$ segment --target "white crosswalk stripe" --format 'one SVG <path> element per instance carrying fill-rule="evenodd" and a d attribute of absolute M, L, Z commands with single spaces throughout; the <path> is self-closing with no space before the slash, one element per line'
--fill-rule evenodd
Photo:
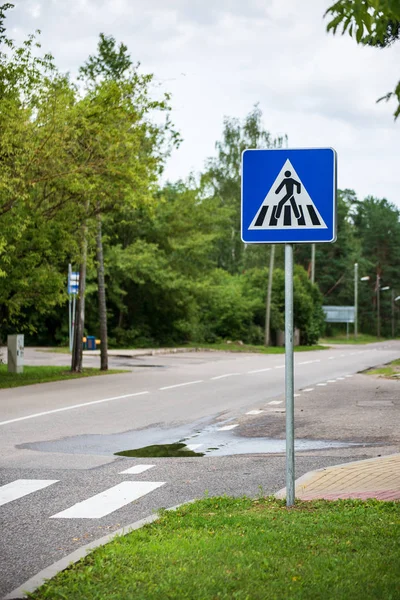
<path fill-rule="evenodd" d="M 49 518 L 72 519 L 90 519 L 101 518 L 144 496 L 165 484 L 164 482 L 125 481 L 110 488 L 81 502 L 75 504 L 69 508 L 56 514 Z"/>
<path fill-rule="evenodd" d="M 118 473 L 121 474 L 140 474 L 154 467 L 156 465 L 135 465 Z"/>
<path fill-rule="evenodd" d="M 60 480 L 50 480 L 28 479 L 19 479 L 0 487 L 0 506 L 1 506 L 37 491 L 45 488 L 59 481 Z"/>

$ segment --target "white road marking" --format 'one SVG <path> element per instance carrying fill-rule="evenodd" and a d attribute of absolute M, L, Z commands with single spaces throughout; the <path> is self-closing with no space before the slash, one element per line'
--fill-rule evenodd
<path fill-rule="evenodd" d="M 84 407 L 122 399 L 144 395 L 150 393 L 148 390 L 140 392 L 113 397 L 82 403 L 61 408 L 42 412 L 33 414 L 18 418 L 0 422 L 0 426 L 30 419 L 57 413 L 71 410 Z"/>
<path fill-rule="evenodd" d="M 330 360 L 337 358 L 335 356 L 331 356 L 327 358 L 331 359 Z"/>
<path fill-rule="evenodd" d="M 234 376 L 240 375 L 240 373 L 227 373 L 229 374 L 225 374 L 218 376 L 212 377 L 211 380 L 216 380 L 229 377 Z"/>
<path fill-rule="evenodd" d="M 352 375 L 345 375 L 346 378 L 351 378 L 354 376 Z"/>
<path fill-rule="evenodd" d="M 346 378 L 344 377 L 338 377 L 337 380 L 343 380 Z"/>
<path fill-rule="evenodd" d="M 299 365 L 310 364 L 317 362 L 318 361 L 313 360 L 309 360 L 307 361 L 303 361 L 298 363 Z"/>
<path fill-rule="evenodd" d="M 253 410 L 246 412 L 246 415 L 257 415 L 263 413 L 264 411 L 260 409 L 255 409 L 257 410 Z"/>
<path fill-rule="evenodd" d="M 271 368 L 264 368 L 262 369 L 253 370 L 246 372 L 249 374 L 265 372 L 271 370 Z"/>
<path fill-rule="evenodd" d="M 343 357 L 347 356 L 344 354 L 339 355 L 342 357 Z"/>
<path fill-rule="evenodd" d="M 314 390 L 314 388 L 307 388 L 303 389 L 303 392 L 309 392 Z"/>
<path fill-rule="evenodd" d="M 294 397 L 299 397 L 302 395 L 300 394 L 294 394 Z"/>
<path fill-rule="evenodd" d="M 327 386 L 327 383 L 317 383 L 317 386 Z"/>
<path fill-rule="evenodd" d="M 140 474 L 154 467 L 156 465 L 135 465 L 119 473 L 120 474 Z"/>
<path fill-rule="evenodd" d="M 326 381 L 328 382 L 326 383 L 332 383 L 336 382 L 336 379 L 331 379 Z"/>
<path fill-rule="evenodd" d="M 267 404 L 272 405 L 278 405 L 283 403 L 283 401 L 279 401 L 276 400 L 272 401 L 271 401 Z"/>
<path fill-rule="evenodd" d="M 0 506 L 4 505 L 10 502 L 23 497 L 34 492 L 45 488 L 59 481 L 60 480 L 23 479 L 19 479 L 0 487 Z"/>
<path fill-rule="evenodd" d="M 196 380 L 194 381 L 186 382 L 178 384 L 168 386 L 160 387 L 159 390 L 167 390 L 175 388 L 182 387 L 190 385 L 197 384 L 203 382 L 203 380 Z"/>
<path fill-rule="evenodd" d="M 82 518 L 91 519 L 103 517 L 151 492 L 165 484 L 164 482 L 125 481 L 85 500 L 74 505 L 69 508 L 50 517 L 55 518 L 71 519 Z"/>
<path fill-rule="evenodd" d="M 230 425 L 227 425 L 220 428 L 217 428 L 217 431 L 226 431 L 231 430 L 239 426 L 237 425 L 239 424 L 234 424 Z"/>
<path fill-rule="evenodd" d="M 201 447 L 202 446 L 204 445 L 202 444 L 189 444 L 188 443 L 187 448 L 193 451 Z"/>
<path fill-rule="evenodd" d="M 274 367 L 276 369 L 284 368 L 286 366 L 284 365 L 279 365 Z"/>

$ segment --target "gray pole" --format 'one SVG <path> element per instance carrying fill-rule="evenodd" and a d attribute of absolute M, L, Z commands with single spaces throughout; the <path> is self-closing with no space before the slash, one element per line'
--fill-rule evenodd
<path fill-rule="evenodd" d="M 71 331 L 72 325 L 72 317 L 71 310 L 72 312 L 71 299 L 71 295 L 72 294 L 68 293 L 69 301 L 69 348 L 71 353 L 72 351 L 72 329 Z M 71 264 L 69 264 L 68 267 L 68 287 L 70 286 L 72 269 Z"/>
<path fill-rule="evenodd" d="M 391 310 L 391 316 L 392 334 L 392 339 L 394 339 L 395 335 L 395 309 L 395 294 L 394 289 L 392 289 L 391 296 L 391 305 L 392 303 Z"/>
<path fill-rule="evenodd" d="M 293 244 L 286 244 L 285 247 L 285 387 L 286 409 L 286 505 L 289 507 L 294 505 L 295 501 L 295 476 L 294 453 L 294 376 L 293 331 Z"/>
<path fill-rule="evenodd" d="M 354 337 L 357 338 L 358 332 L 358 263 L 354 263 L 354 305 L 355 309 L 354 320 Z"/>
<path fill-rule="evenodd" d="M 381 275 L 377 274 L 377 292 L 376 290 L 377 296 L 377 338 L 380 339 L 380 276 Z"/>
<path fill-rule="evenodd" d="M 311 283 L 315 284 L 315 244 L 312 244 L 311 247 Z"/>
<path fill-rule="evenodd" d="M 272 289 L 273 277 L 274 263 L 275 249 L 275 245 L 271 245 L 270 259 L 268 279 L 268 283 L 266 305 L 266 312 L 265 335 L 265 346 L 269 347 L 270 343 L 270 321 L 271 301 Z"/>

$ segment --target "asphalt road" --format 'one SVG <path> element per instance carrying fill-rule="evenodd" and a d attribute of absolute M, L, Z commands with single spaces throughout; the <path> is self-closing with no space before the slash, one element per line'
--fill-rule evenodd
<path fill-rule="evenodd" d="M 81 546 L 146 516 L 161 507 L 168 507 L 209 494 L 255 495 L 273 493 L 285 485 L 284 439 L 285 435 L 284 396 L 284 356 L 201 352 L 144 357 L 133 359 L 114 357 L 109 364 L 131 369 L 128 373 L 26 387 L 0 391 L 0 481 L 1 557 L 0 595 L 6 594 L 45 567 Z M 344 346 L 317 352 L 303 352 L 295 354 L 296 421 L 296 477 L 316 468 L 356 459 L 399 451 L 398 421 L 400 406 L 399 382 L 378 380 L 356 372 L 400 357 L 400 341 L 363 346 Z M 201 458 L 145 459 L 117 457 L 114 452 L 155 443 L 171 443 L 182 439 L 207 456 Z M 68 356 L 35 352 L 27 350 L 28 363 L 67 364 Z M 85 357 L 87 364 L 98 363 L 97 357 Z M 140 467 L 136 473 L 126 473 L 133 467 Z"/>

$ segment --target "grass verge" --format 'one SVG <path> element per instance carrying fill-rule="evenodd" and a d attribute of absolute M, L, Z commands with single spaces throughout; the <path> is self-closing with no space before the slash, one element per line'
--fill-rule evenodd
<path fill-rule="evenodd" d="M 376 368 L 366 371 L 367 374 L 372 375 L 379 375 L 385 377 L 385 378 L 396 379 L 400 380 L 400 358 L 388 364 L 383 367 Z"/>
<path fill-rule="evenodd" d="M 7 369 L 7 365 L 0 365 L 0 389 L 17 387 L 41 383 L 71 379 L 101 375 L 124 373 L 129 371 L 123 370 L 114 370 L 103 371 L 93 368 L 86 368 L 80 373 L 71 373 L 66 366 L 24 366 L 24 372 L 19 374 L 13 373 L 8 373 Z"/>
<path fill-rule="evenodd" d="M 30 597 L 35 600 L 67 598 L 83 598 L 87 600 L 118 600 L 122 598 L 148 600 L 226 600 L 305 599 L 343 599 L 362 600 L 383 598 L 400 599 L 400 504 L 393 502 L 361 501 L 313 502 L 297 504 L 295 508 L 287 509 L 282 501 L 271 498 L 253 500 L 246 498 L 237 499 L 223 497 L 202 500 L 174 511 L 163 513 L 159 521 L 121 537 L 98 549 L 48 582 Z"/>
<path fill-rule="evenodd" d="M 356 339 L 353 334 L 349 334 L 349 339 L 345 334 L 336 336 L 324 338 L 319 340 L 321 344 L 329 344 L 327 345 L 336 344 L 366 344 L 380 342 L 384 341 L 384 338 L 380 338 L 367 334 L 358 334 Z"/>

